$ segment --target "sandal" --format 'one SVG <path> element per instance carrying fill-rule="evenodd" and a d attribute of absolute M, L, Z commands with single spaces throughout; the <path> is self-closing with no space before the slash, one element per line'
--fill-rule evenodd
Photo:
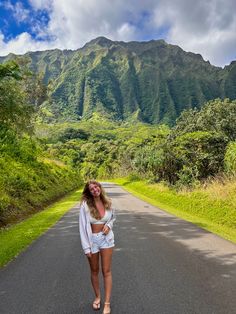
<path fill-rule="evenodd" d="M 104 309 L 102 314 L 111 314 L 111 310 L 110 306 L 109 306 L 109 310 L 108 311 L 104 311 Z M 110 302 L 105 302 L 104 305 L 111 305 L 110 304 Z"/>
<path fill-rule="evenodd" d="M 93 306 L 93 310 L 100 310 L 101 303 L 100 299 L 99 301 L 94 301 L 92 305 Z"/>

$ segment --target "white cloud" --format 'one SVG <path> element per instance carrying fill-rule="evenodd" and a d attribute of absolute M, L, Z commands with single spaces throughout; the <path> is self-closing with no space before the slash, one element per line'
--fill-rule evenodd
<path fill-rule="evenodd" d="M 4 56 L 12 52 L 12 53 L 19 54 L 23 54 L 29 51 L 33 51 L 50 49 L 57 48 L 56 43 L 37 41 L 32 38 L 31 35 L 26 32 L 20 34 L 20 35 L 6 43 L 4 39 L 4 35 L 0 32 L 0 46 L 1 56 Z"/>
<path fill-rule="evenodd" d="M 151 33 L 154 39 L 159 39 L 160 31 L 166 33 L 166 41 L 171 44 L 177 44 L 185 50 L 202 54 L 205 59 L 216 65 L 224 65 L 236 58 L 236 0 L 174 0 L 128 0 L 38 0 L 29 0 L 35 12 L 47 11 L 49 16 L 49 22 L 46 24 L 38 21 L 34 22 L 33 29 L 36 34 L 35 40 L 27 32 L 6 43 L 0 38 L 1 53 L 9 51 L 24 53 L 27 49 L 33 50 L 57 47 L 63 49 L 77 49 L 93 38 L 100 36 L 105 36 L 113 40 L 141 40 L 150 39 Z M 19 6 L 18 13 L 25 8 Z M 37 41 L 38 37 L 42 41 Z"/>
<path fill-rule="evenodd" d="M 132 40 L 135 36 L 135 27 L 129 24 L 130 23 L 125 23 L 123 24 L 122 24 L 120 28 L 117 30 L 117 34 L 118 36 L 117 40 L 128 41 Z"/>
<path fill-rule="evenodd" d="M 71 48 L 75 49 L 83 45 L 88 41 L 99 36 L 105 36 L 115 40 L 130 40 L 139 34 L 135 34 L 135 26 L 130 24 L 128 19 L 133 15 L 130 12 L 134 11 L 134 1 L 130 1 L 130 4 L 123 0 L 119 1 L 101 0 L 100 1 L 94 0 L 81 1 L 67 0 L 62 0 L 60 1 L 54 1 L 52 5 L 53 9 L 50 16 L 51 18 L 47 30 L 50 35 L 52 34 L 57 36 L 60 47 Z"/>
<path fill-rule="evenodd" d="M 52 2 L 52 0 L 29 0 L 29 2 L 35 10 L 50 9 Z"/>
<path fill-rule="evenodd" d="M 22 22 L 28 19 L 29 17 L 30 12 L 29 10 L 24 8 L 21 2 L 17 2 L 13 5 L 9 0 L 2 3 L 2 6 L 11 11 L 14 17 L 18 23 Z"/>
<path fill-rule="evenodd" d="M 158 6 L 155 10 L 153 23 L 159 26 L 165 24 L 170 25 L 170 29 L 166 40 L 170 43 L 177 44 L 185 50 L 197 53 L 201 53 L 204 59 L 208 60 L 213 64 L 221 66 L 230 62 L 234 58 L 236 58 L 236 4 L 235 0 L 224 0 L 194 1 L 184 0 L 174 1 L 167 0 L 165 1 L 160 1 Z"/>

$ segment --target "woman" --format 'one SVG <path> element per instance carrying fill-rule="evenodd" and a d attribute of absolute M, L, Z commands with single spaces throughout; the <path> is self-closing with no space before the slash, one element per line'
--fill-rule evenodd
<path fill-rule="evenodd" d="M 95 295 L 95 299 L 92 305 L 94 310 L 99 310 L 101 303 L 101 297 L 99 285 L 99 260 L 101 255 L 101 260 L 102 272 L 104 280 L 105 298 L 103 314 L 111 314 L 110 302 L 112 283 L 111 263 L 114 244 L 114 235 L 112 229 L 115 218 L 114 209 L 111 208 L 111 202 L 106 195 L 104 190 L 99 182 L 93 180 L 86 183 L 82 195 L 80 210 L 80 233 L 81 241 L 84 252 L 87 256 L 91 272 L 91 280 Z"/>

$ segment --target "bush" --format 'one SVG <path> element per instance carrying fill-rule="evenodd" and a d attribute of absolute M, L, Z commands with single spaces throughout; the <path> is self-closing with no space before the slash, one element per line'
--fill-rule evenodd
<path fill-rule="evenodd" d="M 229 173 L 235 174 L 236 172 L 236 142 L 230 142 L 228 146 L 227 147 L 226 154 L 225 152 L 224 164 L 226 172 Z"/>
<path fill-rule="evenodd" d="M 169 147 L 170 152 L 175 160 L 169 161 L 176 165 L 176 171 L 178 178 L 182 177 L 182 179 L 187 176 L 189 181 L 190 177 L 195 177 L 195 179 L 200 180 L 208 177 L 213 176 L 223 170 L 224 162 L 224 157 L 225 151 L 227 144 L 227 139 L 224 135 L 212 132 L 203 132 L 199 131 L 197 132 L 187 133 L 183 135 L 176 138 Z"/>
<path fill-rule="evenodd" d="M 184 187 L 188 187 L 192 188 L 197 186 L 200 183 L 198 179 L 199 177 L 199 172 L 196 166 L 190 167 L 184 165 L 182 169 L 177 173 L 178 179 L 178 180 L 175 185 L 176 189 L 180 189 Z"/>

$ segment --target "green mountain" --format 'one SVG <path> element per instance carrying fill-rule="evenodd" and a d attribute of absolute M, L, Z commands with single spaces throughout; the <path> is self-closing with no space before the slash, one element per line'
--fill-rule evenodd
<path fill-rule="evenodd" d="M 89 117 L 95 112 L 118 120 L 135 119 L 150 123 L 164 123 L 173 124 L 175 120 L 183 110 L 195 107 L 201 107 L 206 101 L 216 98 L 225 98 L 236 99 L 236 60 L 223 69 L 219 67 L 212 66 L 209 62 L 204 61 L 201 55 L 183 51 L 180 47 L 168 44 L 163 40 L 153 40 L 146 42 L 124 42 L 112 41 L 104 37 L 99 37 L 89 42 L 82 48 L 75 51 L 69 50 L 51 50 L 25 53 L 24 57 L 29 57 L 32 70 L 43 72 L 45 84 L 50 82 L 51 101 L 43 104 L 42 109 L 46 118 L 55 119 L 77 120 L 83 118 Z M 6 57 L 1 57 L 0 62 L 15 57 L 11 54 Z"/>

